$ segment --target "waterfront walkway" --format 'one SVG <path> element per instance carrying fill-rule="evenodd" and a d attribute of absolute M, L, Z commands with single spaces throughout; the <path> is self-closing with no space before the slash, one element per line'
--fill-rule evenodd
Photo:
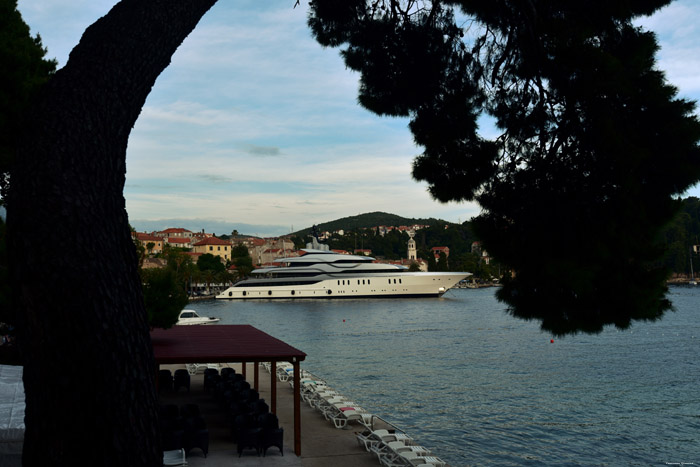
<path fill-rule="evenodd" d="M 206 459 L 200 449 L 193 449 L 187 459 L 189 467 L 250 466 L 355 467 L 376 467 L 380 465 L 376 457 L 368 452 L 357 443 L 354 432 L 364 430 L 363 426 L 353 423 L 342 429 L 336 429 L 331 421 L 326 420 L 321 413 L 302 401 L 301 410 L 301 457 L 294 455 L 293 426 L 293 391 L 289 383 L 277 383 L 277 414 L 280 426 L 284 428 L 284 455 L 275 447 L 268 448 L 266 457 L 258 457 L 254 450 L 244 450 L 240 459 L 224 414 L 211 395 L 203 391 L 203 374 L 199 373 L 191 377 L 190 393 L 181 388 L 177 393 L 161 394 L 161 403 L 182 405 L 189 403 L 198 404 L 203 417 L 207 423 L 210 437 L 209 452 Z M 270 402 L 270 375 L 261 367 L 259 381 L 259 396 Z M 247 365 L 247 378 L 252 386 L 253 363 Z M 162 365 L 161 368 L 175 370 L 185 365 Z M 241 373 L 241 364 L 221 365 L 234 367 L 237 373 Z"/>

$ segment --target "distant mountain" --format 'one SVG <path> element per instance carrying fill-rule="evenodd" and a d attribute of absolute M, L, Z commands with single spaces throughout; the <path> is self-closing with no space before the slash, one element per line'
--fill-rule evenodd
<path fill-rule="evenodd" d="M 349 230 L 353 230 L 361 228 L 369 228 L 379 226 L 408 226 L 416 224 L 425 225 L 434 225 L 439 223 L 443 224 L 447 222 L 433 218 L 425 219 L 405 218 L 397 215 L 383 212 L 372 212 L 343 218 L 328 222 L 319 224 L 316 226 L 319 232 L 326 231 Z M 310 233 L 312 226 L 293 233 L 294 235 L 303 236 Z"/>

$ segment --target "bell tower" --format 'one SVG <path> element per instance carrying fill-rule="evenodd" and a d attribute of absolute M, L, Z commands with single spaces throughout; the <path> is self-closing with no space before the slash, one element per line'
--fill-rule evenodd
<path fill-rule="evenodd" d="M 417 258 L 417 256 L 416 243 L 414 239 L 415 232 L 409 232 L 409 236 L 410 238 L 408 242 L 408 250 L 407 257 L 409 261 L 418 259 Z"/>

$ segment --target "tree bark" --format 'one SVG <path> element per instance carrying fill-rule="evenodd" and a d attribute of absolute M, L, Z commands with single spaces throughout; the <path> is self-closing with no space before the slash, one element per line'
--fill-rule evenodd
<path fill-rule="evenodd" d="M 26 406 L 23 465 L 74 465 L 80 458 L 91 465 L 152 466 L 162 464 L 157 417 L 156 371 L 138 274 L 136 253 L 132 243 L 123 194 L 126 169 L 126 150 L 129 134 L 158 75 L 167 67 L 174 52 L 216 0 L 123 0 L 87 30 L 64 68 L 57 72 L 29 113 L 12 180 L 8 211 L 8 234 L 24 369 Z"/>

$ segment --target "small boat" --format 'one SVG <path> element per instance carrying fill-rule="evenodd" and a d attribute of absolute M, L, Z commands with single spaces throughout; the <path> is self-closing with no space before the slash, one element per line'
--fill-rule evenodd
<path fill-rule="evenodd" d="M 179 318 L 176 325 L 190 325 L 211 324 L 219 321 L 219 318 L 199 316 L 195 310 L 189 310 L 185 309 L 180 312 Z"/>

